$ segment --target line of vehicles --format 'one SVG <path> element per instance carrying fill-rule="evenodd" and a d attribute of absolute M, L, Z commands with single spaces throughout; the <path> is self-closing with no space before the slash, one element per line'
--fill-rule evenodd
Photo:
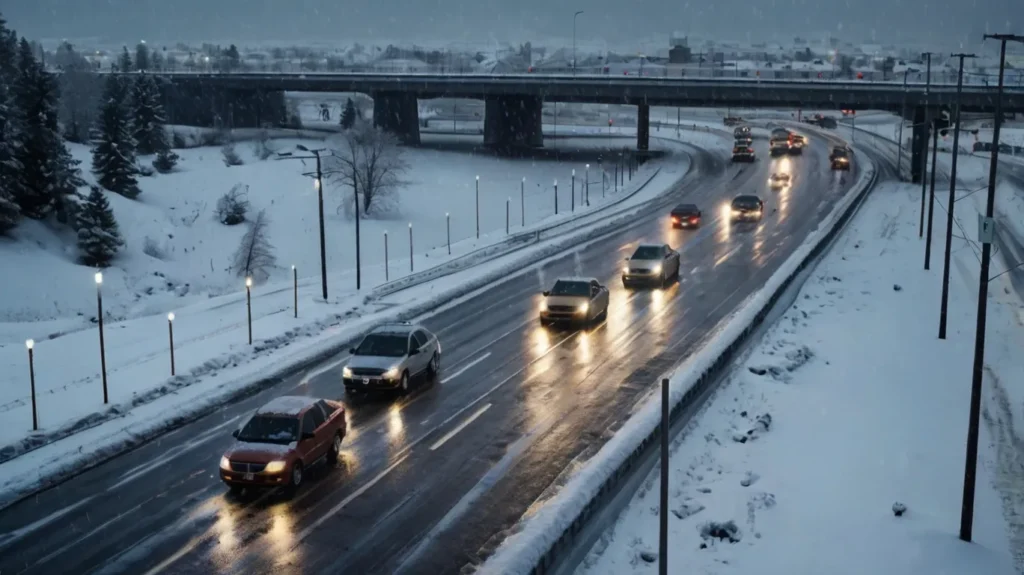
<path fill-rule="evenodd" d="M 347 428 L 345 406 L 338 401 L 302 396 L 283 396 L 275 399 L 255 412 L 242 427 L 233 432 L 236 442 L 220 459 L 219 477 L 235 493 L 249 488 L 272 487 L 297 488 L 302 484 L 306 469 L 319 462 L 335 462 L 340 452 Z M 342 370 L 342 383 L 347 393 L 389 392 L 408 393 L 416 380 L 435 380 L 441 369 L 442 347 L 436 335 L 419 324 L 394 323 L 379 326 L 363 337 L 359 344 L 349 350 L 350 357 Z M 549 290 L 544 291 L 538 315 L 542 326 L 558 324 L 589 325 L 608 317 L 610 289 L 594 277 L 565 277 L 557 279 Z M 646 286 L 661 287 L 679 279 L 682 255 L 668 244 L 640 244 L 625 261 L 620 275 L 625 288 Z M 762 221 L 765 209 L 764 201 L 756 194 L 743 194 L 735 197 L 728 206 L 727 216 L 732 223 Z M 694 203 L 681 203 L 670 209 L 669 222 L 674 229 L 699 229 L 703 222 L 703 211 Z M 851 150 L 837 145 L 829 156 L 833 169 L 849 170 Z M 792 183 L 790 173 L 776 172 L 769 177 L 768 186 L 773 192 L 789 188 Z M 736 128 L 737 145 L 753 158 L 749 126 Z M 795 141 L 787 130 L 786 142 Z"/>

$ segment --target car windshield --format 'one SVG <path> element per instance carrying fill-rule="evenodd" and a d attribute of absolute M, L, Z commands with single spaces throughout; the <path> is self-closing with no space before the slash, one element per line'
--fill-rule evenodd
<path fill-rule="evenodd" d="M 237 439 L 242 442 L 259 443 L 288 444 L 298 439 L 299 421 L 296 417 L 277 416 L 257 415 L 250 419 L 238 434 Z"/>
<path fill-rule="evenodd" d="M 733 200 L 732 205 L 736 208 L 756 208 L 759 204 L 758 200 L 750 197 L 740 197 Z"/>
<path fill-rule="evenodd" d="M 355 351 L 355 355 L 398 357 L 404 356 L 407 352 L 408 339 L 405 335 L 389 334 L 369 334 L 362 341 Z"/>
<path fill-rule="evenodd" d="M 677 214 L 684 215 L 697 214 L 698 210 L 696 206 L 690 205 L 681 205 L 674 208 L 673 212 Z"/>
<path fill-rule="evenodd" d="M 639 260 L 654 260 L 661 259 L 662 254 L 660 247 L 654 246 L 639 246 L 630 259 Z"/>
<path fill-rule="evenodd" d="M 847 151 L 844 149 L 835 149 L 832 154 L 836 157 L 843 157 L 847 156 Z"/>
<path fill-rule="evenodd" d="M 559 280 L 555 284 L 551 291 L 551 295 L 558 296 L 590 296 L 590 287 L 589 283 L 581 281 L 570 281 Z"/>

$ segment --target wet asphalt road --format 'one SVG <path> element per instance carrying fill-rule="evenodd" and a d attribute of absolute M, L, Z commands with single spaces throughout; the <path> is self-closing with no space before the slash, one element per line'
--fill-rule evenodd
<path fill-rule="evenodd" d="M 858 175 L 829 172 L 826 142 L 814 137 L 803 157 L 769 160 L 765 141 L 757 141 L 759 162 L 738 168 L 709 153 L 695 153 L 694 160 L 709 177 L 685 183 L 671 198 L 700 204 L 707 220 L 699 231 L 671 230 L 665 209 L 637 219 L 635 225 L 437 312 L 424 323 L 440 336 L 444 351 L 441 376 L 402 400 L 345 398 L 337 359 L 183 428 L 0 513 L 0 574 L 128 574 L 457 573 L 482 560 L 529 509 L 551 495 L 574 467 L 592 455 L 628 417 L 635 405 L 656 387 L 657 378 L 696 349 L 745 297 L 757 290 L 817 224 Z M 338 463 L 309 470 L 304 487 L 291 498 L 275 492 L 231 497 L 216 475 L 219 458 L 232 441 L 230 431 L 270 396 L 301 393 L 346 400 L 351 427 Z M 582 331 L 542 329 L 536 320 L 540 291 L 564 275 L 593 275 L 611 287 L 611 303 L 607 321 Z M 668 243 L 682 252 L 682 281 L 661 290 L 624 290 L 619 279 L 620 265 L 638 241 Z M 721 218 L 721 208 L 739 193 L 758 193 L 765 199 L 767 215 L 761 224 L 730 225 Z M 792 171 L 792 189 L 773 193 L 765 185 L 772 169 Z"/>

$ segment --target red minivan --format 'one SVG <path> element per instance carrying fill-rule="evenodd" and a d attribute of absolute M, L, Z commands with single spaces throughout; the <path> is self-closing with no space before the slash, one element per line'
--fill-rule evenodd
<path fill-rule="evenodd" d="M 222 457 L 220 463 L 220 477 L 234 492 L 249 487 L 273 487 L 280 486 L 297 487 L 302 484 L 304 469 L 323 458 L 332 463 L 337 459 L 347 429 L 345 409 L 340 402 L 303 396 L 281 396 L 261 408 L 241 427 L 233 432 L 236 442 Z"/>

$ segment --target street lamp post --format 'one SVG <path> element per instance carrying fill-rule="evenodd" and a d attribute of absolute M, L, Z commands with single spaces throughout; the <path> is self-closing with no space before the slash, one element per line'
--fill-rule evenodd
<path fill-rule="evenodd" d="M 932 167 L 930 180 L 929 195 L 928 217 L 925 248 L 925 254 L 924 269 L 929 271 L 930 267 L 931 246 L 932 240 L 933 216 L 935 199 L 934 198 L 937 161 L 938 133 L 937 124 L 934 118 L 931 124 L 932 140 Z"/>
<path fill-rule="evenodd" d="M 325 224 L 324 204 L 322 180 L 323 178 L 321 158 L 321 153 L 328 150 L 325 148 L 311 149 L 299 143 L 295 148 L 313 155 L 309 156 L 295 156 L 290 152 L 278 153 L 278 159 L 295 159 L 299 160 L 316 159 L 316 168 L 314 186 L 318 193 L 319 233 L 321 269 L 322 297 L 326 303 L 328 295 L 326 253 Z M 358 196 L 355 203 L 356 215 L 356 267 L 357 291 L 360 287 L 361 280 L 360 273 Z"/>
<path fill-rule="evenodd" d="M 387 231 L 384 231 L 384 247 L 385 269 L 385 282 L 389 281 L 389 264 L 388 241 L 388 235 Z"/>
<path fill-rule="evenodd" d="M 296 320 L 298 316 L 297 276 L 297 269 L 295 265 L 292 265 L 293 285 L 293 315 Z"/>
<path fill-rule="evenodd" d="M 908 67 L 904 72 L 903 91 L 903 97 L 901 107 L 901 120 L 898 141 L 898 152 L 897 173 L 897 177 L 901 179 L 901 172 L 903 149 L 902 151 L 903 135 L 903 130 L 905 122 L 906 110 L 907 80 L 909 69 Z"/>
<path fill-rule="evenodd" d="M 107 374 L 105 356 L 105 347 L 103 317 L 102 294 L 103 273 L 97 272 L 94 277 L 97 290 L 98 323 L 100 348 L 101 372 L 103 392 L 103 404 L 109 404 Z"/>
<path fill-rule="evenodd" d="M 252 325 L 251 302 L 251 296 L 252 278 L 247 276 L 245 282 L 247 301 L 247 314 L 248 336 L 248 343 L 252 345 Z"/>
<path fill-rule="evenodd" d="M 590 166 L 589 163 L 585 165 L 585 174 L 584 191 L 585 203 L 588 208 L 589 206 L 589 168 Z"/>
<path fill-rule="evenodd" d="M 409 243 L 410 265 L 410 272 L 414 272 L 414 260 L 413 237 L 413 227 L 411 221 L 408 225 Z"/>
<path fill-rule="evenodd" d="M 173 334 L 173 322 L 175 318 L 175 314 L 172 312 L 167 315 L 169 335 L 170 368 L 172 377 L 175 376 L 174 335 Z"/>
<path fill-rule="evenodd" d="M 926 130 L 924 137 L 923 148 L 921 158 L 921 180 L 922 184 L 921 193 L 921 207 L 919 229 L 919 237 L 923 237 L 924 233 L 924 223 L 925 219 L 927 180 L 926 175 L 927 171 L 928 133 Z M 928 126 L 935 127 L 929 121 L 930 108 L 927 107 L 930 102 L 930 81 L 931 57 L 933 53 L 926 52 L 921 55 L 927 58 L 926 93 L 925 124 L 927 131 Z"/>
<path fill-rule="evenodd" d="M 558 184 L 557 183 L 557 179 L 555 179 L 554 182 L 554 207 L 555 215 L 558 215 L 558 201 L 557 188 Z"/>
<path fill-rule="evenodd" d="M 961 104 L 964 62 L 966 58 L 973 58 L 977 56 L 970 54 L 960 53 L 951 55 L 959 59 L 959 66 L 956 103 L 954 114 L 954 127 L 953 150 L 950 177 L 950 189 L 947 207 L 947 226 L 946 230 L 940 311 L 939 339 L 946 339 L 948 293 L 949 289 L 949 269 L 951 253 L 952 228 L 954 224 L 954 205 L 956 200 L 955 196 L 961 113 Z"/>
<path fill-rule="evenodd" d="M 450 213 L 446 213 L 446 234 L 448 255 L 451 255 L 451 245 L 450 222 Z"/>
<path fill-rule="evenodd" d="M 978 307 L 969 420 L 964 478 L 962 510 L 959 536 L 962 541 L 971 541 L 972 537 L 978 443 L 979 439 L 980 409 L 984 364 L 984 353 L 988 289 L 991 253 L 991 238 L 983 236 L 979 283 Z M 1000 137 L 1000 129 L 1003 118 L 1003 110 L 1002 106 L 1006 53 L 1006 42 L 1011 41 L 1024 43 L 1024 36 L 1008 34 L 986 34 L 983 38 L 1001 40 L 1000 62 L 995 110 L 995 116 L 986 208 L 982 229 L 994 235 L 994 222 L 993 218 Z"/>
<path fill-rule="evenodd" d="M 479 184 L 480 177 L 477 175 L 475 179 L 476 181 L 476 191 L 475 195 L 476 201 L 475 200 L 476 208 L 476 238 L 479 239 L 480 235 L 480 207 Z"/>
<path fill-rule="evenodd" d="M 37 409 L 35 387 L 34 360 L 34 340 L 28 339 L 26 342 L 26 346 L 28 353 L 28 358 L 30 373 L 30 388 L 32 408 L 33 431 L 37 431 L 38 429 Z"/>
<path fill-rule="evenodd" d="M 524 176 L 521 181 L 521 226 L 525 228 L 525 183 L 526 179 Z"/>
<path fill-rule="evenodd" d="M 578 16 L 585 12 L 581 10 L 575 12 L 573 16 L 573 43 L 572 66 L 572 75 L 575 76 L 576 74 L 577 63 L 576 56 L 576 20 Z"/>
<path fill-rule="evenodd" d="M 572 169 L 571 178 L 571 212 L 574 212 L 575 208 L 575 169 Z"/>

